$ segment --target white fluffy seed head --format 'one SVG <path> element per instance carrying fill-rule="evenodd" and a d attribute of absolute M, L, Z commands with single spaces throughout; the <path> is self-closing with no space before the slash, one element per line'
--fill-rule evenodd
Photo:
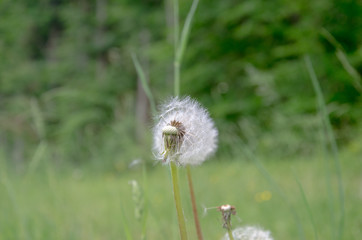
<path fill-rule="evenodd" d="M 157 159 L 162 160 L 166 163 L 174 160 L 181 165 L 199 165 L 214 153 L 217 148 L 217 140 L 218 132 L 206 109 L 204 108 L 196 101 L 187 96 L 182 98 L 176 97 L 170 99 L 160 106 L 160 113 L 157 118 L 157 122 L 153 130 L 154 145 L 153 146 L 154 153 Z M 175 129 L 179 130 L 170 124 L 173 121 L 181 124 L 182 135 L 180 133 L 180 144 L 174 152 L 168 152 L 165 148 L 165 143 L 164 138 L 165 134 L 174 134 Z M 166 151 L 169 155 L 164 155 Z"/>
<path fill-rule="evenodd" d="M 247 226 L 245 227 L 239 227 L 232 231 L 232 233 L 234 240 L 273 240 L 273 239 L 269 231 L 266 231 L 260 228 L 253 226 Z M 226 235 L 221 239 L 224 240 L 229 240 L 229 238 L 228 234 L 224 234 Z"/>

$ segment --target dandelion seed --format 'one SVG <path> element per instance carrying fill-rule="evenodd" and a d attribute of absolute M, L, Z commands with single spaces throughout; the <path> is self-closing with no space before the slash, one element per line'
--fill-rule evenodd
<path fill-rule="evenodd" d="M 137 159 L 132 160 L 129 164 L 128 167 L 129 168 L 134 168 L 136 166 L 141 164 L 142 162 L 142 160 L 137 158 Z"/>
<path fill-rule="evenodd" d="M 270 232 L 262 229 L 258 227 L 251 226 L 247 226 L 245 227 L 239 227 L 232 231 L 232 233 L 234 240 L 273 240 L 273 239 Z M 226 235 L 221 239 L 224 240 L 229 240 L 229 236 L 228 234 L 224 234 Z"/>
<path fill-rule="evenodd" d="M 154 138 L 154 153 L 157 159 L 161 160 L 165 163 L 169 163 L 170 161 L 174 161 L 180 165 L 199 165 L 214 153 L 217 148 L 217 138 L 218 132 L 215 127 L 213 122 L 208 113 L 198 102 L 188 97 L 180 98 L 176 97 L 172 98 L 161 106 L 161 112 L 157 119 L 158 121 L 153 130 Z"/>

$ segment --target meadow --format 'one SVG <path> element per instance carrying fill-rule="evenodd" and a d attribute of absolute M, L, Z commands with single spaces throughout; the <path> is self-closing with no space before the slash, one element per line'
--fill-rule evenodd
<path fill-rule="evenodd" d="M 220 240 L 226 232 L 219 206 L 229 204 L 236 208 L 236 215 L 231 216 L 232 228 L 253 225 L 269 231 L 275 240 L 297 239 L 302 240 L 360 240 L 362 236 L 362 137 L 361 33 L 357 25 L 361 22 L 359 1 L 336 1 L 322 0 L 306 4 L 304 0 L 271 2 L 248 0 L 240 2 L 228 0 L 148 1 L 15 1 L 5 0 L 0 3 L 0 9 L 7 9 L 2 13 L 0 48 L 0 192 L 0 240 L 152 240 L 197 239 L 190 196 L 188 183 L 191 169 L 202 231 L 206 240 Z M 178 107 L 156 108 L 172 96 L 182 98 L 189 95 L 207 109 L 188 102 Z M 168 164 L 155 161 L 155 155 Z M 153 127 L 153 148 L 150 134 Z M 211 156 L 217 148 L 216 156 Z"/>
<path fill-rule="evenodd" d="M 18 174 L 2 164 L 0 192 L 0 239 L 115 239 L 141 239 L 141 222 L 137 220 L 134 213 L 137 203 L 134 202 L 130 181 L 136 180 L 141 187 L 147 214 L 146 229 L 146 239 L 178 239 L 178 232 L 176 214 L 173 198 L 170 174 L 167 166 L 155 165 L 150 162 L 147 166 L 147 176 L 142 173 L 142 166 L 135 166 L 124 171 L 94 172 L 94 169 L 83 167 L 61 168 L 48 164 L 32 173 L 26 174 Z M 259 163 L 263 165 L 278 186 L 279 190 L 261 172 L 258 164 L 242 156 L 232 160 L 224 158 L 211 159 L 199 167 L 193 168 L 195 193 L 198 203 L 201 224 L 205 239 L 220 239 L 225 233 L 222 224 L 220 212 L 215 209 L 208 209 L 207 214 L 203 213 L 203 207 L 213 207 L 228 204 L 235 205 L 238 214 L 232 218 L 233 227 L 248 225 L 257 225 L 271 231 L 274 239 L 334 239 L 334 219 L 339 213 L 336 190 L 336 174 L 331 173 L 332 192 L 328 193 L 326 182 L 326 163 L 323 156 L 313 156 L 301 159 L 269 159 L 263 156 Z M 360 156 L 357 154 L 341 153 L 341 166 L 345 196 L 345 225 L 343 239 L 359 239 L 362 235 L 362 209 L 360 205 L 362 197 L 361 186 L 362 181 Z M 188 232 L 190 239 L 196 239 L 185 173 L 185 169 L 180 169 L 180 178 L 182 197 Z M 304 193 L 300 191 L 298 181 L 302 186 Z M 298 221 L 294 218 L 293 212 L 298 215 Z M 304 194 L 308 204 L 302 199 Z M 280 189 L 285 197 L 279 194 Z"/>

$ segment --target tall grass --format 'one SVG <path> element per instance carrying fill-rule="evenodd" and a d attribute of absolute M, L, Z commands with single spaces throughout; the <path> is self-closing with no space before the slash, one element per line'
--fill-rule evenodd
<path fill-rule="evenodd" d="M 334 171 L 336 173 L 338 180 L 338 185 L 339 215 L 336 220 L 338 221 L 337 226 L 332 226 L 332 230 L 336 231 L 334 237 L 336 239 L 343 239 L 344 219 L 345 212 L 344 193 L 342 178 L 342 174 L 338 148 L 333 131 L 328 115 L 326 104 L 323 97 L 323 94 L 309 56 L 305 56 L 304 60 L 317 98 L 317 103 L 323 127 L 324 133 L 326 137 L 326 141 L 325 145 L 330 147 L 334 165 Z M 331 181 L 330 176 L 333 172 L 329 172 L 330 170 L 328 162 L 326 162 L 327 180 L 328 188 L 330 192 L 329 195 L 332 196 L 331 189 Z M 330 209 L 332 219 L 335 219 L 334 214 L 335 209 Z"/>

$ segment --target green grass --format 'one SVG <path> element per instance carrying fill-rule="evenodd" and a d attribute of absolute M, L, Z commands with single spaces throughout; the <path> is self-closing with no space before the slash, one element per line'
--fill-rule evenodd
<path fill-rule="evenodd" d="M 58 172 L 56 168 L 49 168 L 43 171 L 38 170 L 31 174 L 20 176 L 2 168 L 0 179 L 0 239 L 88 239 L 127 239 L 122 221 L 126 220 L 133 239 L 140 239 L 141 223 L 134 218 L 134 208 L 129 181 L 135 179 L 142 185 L 142 167 L 119 173 L 95 173 L 82 168 Z M 246 225 L 259 225 L 271 231 L 275 239 L 296 239 L 298 235 L 298 227 L 289 208 L 253 163 L 241 158 L 232 161 L 221 159 L 208 161 L 203 165 L 193 169 L 195 192 L 200 206 L 211 207 L 229 203 L 237 208 L 237 217 L 232 220 L 233 226 Z M 331 239 L 332 232 L 323 165 L 323 159 L 312 157 L 308 159 L 263 159 L 263 164 L 286 195 L 288 201 L 300 218 L 306 239 L 314 239 L 314 231 L 304 199 L 294 177 L 297 175 L 313 215 L 319 239 Z M 168 167 L 157 165 L 149 166 L 147 183 L 148 205 L 147 239 L 178 239 L 178 228 Z M 358 156 L 343 154 L 341 158 L 342 171 L 344 178 L 346 217 L 346 229 L 343 239 L 360 239 L 362 235 L 362 224 L 360 216 L 362 215 L 361 200 L 362 165 Z M 207 215 L 200 218 L 205 239 L 220 239 L 225 232 L 222 226 L 220 213 L 215 210 L 209 210 Z M 186 169 L 180 169 L 180 179 L 187 227 L 190 239 L 197 239 L 193 224 L 192 211 L 188 193 Z M 331 175 L 334 194 L 339 190 L 336 188 L 337 176 Z M 260 196 L 266 191 L 271 191 L 271 197 L 260 201 Z M 338 208 L 338 204 L 332 207 Z"/>

